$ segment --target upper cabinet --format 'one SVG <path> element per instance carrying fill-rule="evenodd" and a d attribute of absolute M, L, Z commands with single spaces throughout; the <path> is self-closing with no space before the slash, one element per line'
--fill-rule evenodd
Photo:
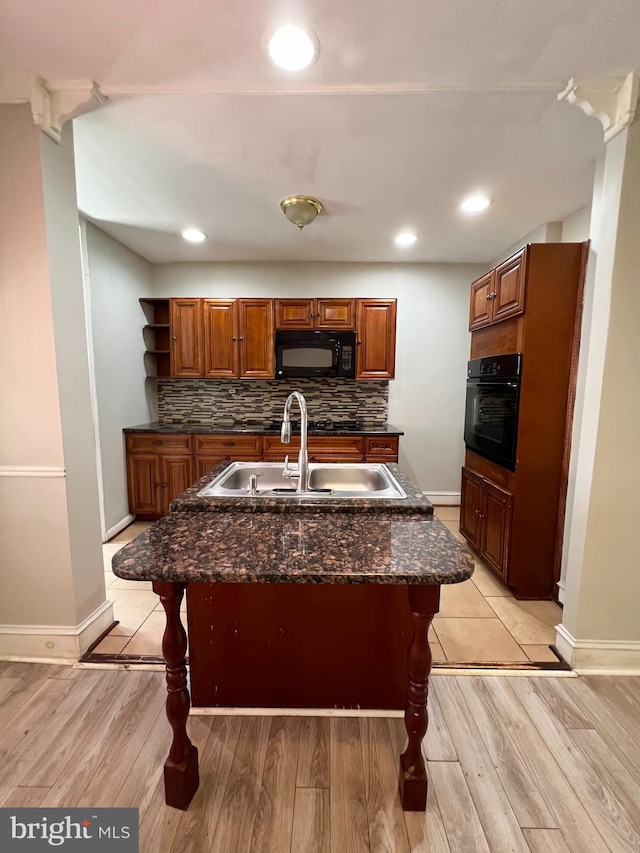
<path fill-rule="evenodd" d="M 356 324 L 356 299 L 347 299 L 275 299 L 275 329 L 280 330 L 293 329 L 297 330 L 302 329 L 311 330 L 315 329 L 342 330 L 354 329 Z"/>
<path fill-rule="evenodd" d="M 270 379 L 274 377 L 275 367 L 273 299 L 237 299 L 238 312 L 239 378 Z"/>
<path fill-rule="evenodd" d="M 470 317 L 469 330 L 473 331 L 523 313 L 525 308 L 525 293 L 527 248 L 525 247 L 494 269 L 473 283 L 471 287 Z"/>
<path fill-rule="evenodd" d="M 240 378 L 271 379 L 274 375 L 273 316 L 273 299 L 203 299 L 204 334 L 204 378 Z"/>
<path fill-rule="evenodd" d="M 204 336 L 204 378 L 236 378 L 239 374 L 239 354 L 237 305 L 235 299 L 203 299 Z"/>
<path fill-rule="evenodd" d="M 196 378 L 203 376 L 203 362 L 201 306 L 201 299 L 170 299 L 171 333 L 171 377 Z"/>
<path fill-rule="evenodd" d="M 357 340 L 356 379 L 393 379 L 395 374 L 396 310 L 397 300 L 373 299 L 358 299 L 356 328 Z"/>
<path fill-rule="evenodd" d="M 273 379 L 275 374 L 275 356 L 274 335 L 276 329 L 356 330 L 357 346 L 356 379 L 393 379 L 395 372 L 396 300 L 332 298 L 291 299 L 251 298 L 224 299 L 192 298 L 144 298 L 140 300 L 148 323 L 144 327 L 147 374 L 170 378 L 247 379 Z"/>

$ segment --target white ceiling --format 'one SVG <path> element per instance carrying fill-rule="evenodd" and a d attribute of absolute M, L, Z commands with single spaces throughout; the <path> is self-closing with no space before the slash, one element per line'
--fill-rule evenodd
<path fill-rule="evenodd" d="M 583 79 L 640 71 L 640 2 L 636 0 L 381 0 L 262 0 L 105 0 L 102 4 L 77 0 L 2 0 L 0 11 L 0 92 L 27 92 L 35 74 L 52 81 L 94 78 L 110 99 L 107 105 L 74 121 L 79 209 L 118 239 L 155 263 L 176 260 L 489 261 L 540 223 L 562 219 L 590 201 L 594 163 L 603 146 L 601 124 L 556 97 L 571 76 Z M 313 27 L 321 43 L 321 57 L 310 70 L 294 76 L 269 65 L 264 49 L 265 34 L 279 24 L 292 21 Z M 280 212 L 279 199 L 301 192 L 321 199 L 326 211 L 301 233 Z M 457 209 L 463 196 L 482 189 L 495 200 L 486 213 L 466 218 Z M 390 239 L 402 227 L 415 227 L 421 238 L 412 249 L 398 250 Z M 201 227 L 211 238 L 201 246 L 189 246 L 177 235 L 186 224 Z"/>

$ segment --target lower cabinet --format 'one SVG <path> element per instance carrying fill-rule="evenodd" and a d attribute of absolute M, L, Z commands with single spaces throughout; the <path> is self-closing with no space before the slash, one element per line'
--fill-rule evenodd
<path fill-rule="evenodd" d="M 262 435 L 231 435 L 195 435 L 195 478 L 198 479 L 204 476 L 216 465 L 224 461 L 262 461 Z"/>
<path fill-rule="evenodd" d="M 140 518 L 156 518 L 168 511 L 170 502 L 191 485 L 194 479 L 194 469 L 192 449 L 192 435 L 129 434 L 126 438 L 129 511 Z"/>
<path fill-rule="evenodd" d="M 462 472 L 460 530 L 472 547 L 503 581 L 508 581 L 508 575 L 512 518 L 513 494 L 467 468 L 463 468 Z"/>
<path fill-rule="evenodd" d="M 308 456 L 310 462 L 321 462 L 325 463 L 338 462 L 362 462 L 364 458 L 363 447 L 363 440 L 361 436 L 308 436 Z M 282 461 L 287 454 L 291 462 L 296 462 L 300 446 L 300 437 L 293 435 L 289 444 L 283 444 L 278 436 L 268 436 L 264 437 L 264 460 L 269 461 Z"/>
<path fill-rule="evenodd" d="M 203 434 L 127 433 L 126 438 L 129 511 L 141 519 L 156 519 L 168 512 L 170 503 L 197 480 L 204 476 L 221 461 L 282 462 L 287 454 L 292 463 L 296 463 L 300 444 L 299 436 L 292 436 L 291 444 L 282 444 L 279 435 L 242 434 Z M 332 463 L 347 462 L 398 462 L 398 436 L 354 436 L 308 436 L 309 461 L 314 462 Z"/>

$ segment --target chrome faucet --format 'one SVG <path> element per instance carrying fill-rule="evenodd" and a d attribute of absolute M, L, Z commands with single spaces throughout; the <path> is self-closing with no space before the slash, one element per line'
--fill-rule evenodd
<path fill-rule="evenodd" d="M 309 476 L 307 442 L 308 421 L 307 416 L 307 405 L 304 396 L 299 391 L 292 391 L 285 402 L 281 432 L 281 441 L 286 444 L 291 442 L 291 426 L 289 416 L 291 402 L 296 399 L 299 405 L 301 417 L 301 444 L 298 456 L 297 470 L 290 470 L 288 458 L 286 455 L 283 473 L 284 478 L 298 480 L 296 492 L 305 492 L 309 491 Z"/>

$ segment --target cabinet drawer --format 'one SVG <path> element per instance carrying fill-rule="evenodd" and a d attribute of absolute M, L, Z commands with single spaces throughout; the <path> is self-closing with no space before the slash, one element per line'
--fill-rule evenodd
<path fill-rule="evenodd" d="M 334 461 L 352 461 L 357 462 L 363 460 L 363 439 L 359 436 L 337 436 L 325 437 L 311 436 L 309 440 L 309 453 L 310 461 L 327 462 Z"/>
<path fill-rule="evenodd" d="M 369 436 L 364 439 L 365 444 L 364 447 L 365 457 L 368 459 L 383 459 L 389 461 L 397 461 L 399 440 L 397 436 Z"/>
<path fill-rule="evenodd" d="M 275 435 L 266 435 L 264 438 L 264 451 L 263 456 L 266 461 L 282 461 L 285 455 L 289 455 L 290 459 L 294 462 L 300 448 L 300 439 L 299 435 L 292 436 L 290 444 L 284 444 L 280 441 L 280 437 Z"/>
<path fill-rule="evenodd" d="M 333 461 L 363 461 L 363 439 L 359 436 L 308 436 L 308 452 L 310 461 L 328 462 Z M 270 461 L 280 461 L 288 454 L 291 460 L 296 457 L 300 447 L 300 436 L 293 436 L 290 444 L 282 444 L 278 436 L 264 436 L 264 459 Z"/>
<path fill-rule="evenodd" d="M 219 435 L 195 435 L 195 454 L 215 454 L 235 458 L 238 453 L 255 455 L 260 456 L 262 452 L 262 435 L 217 434 Z"/>
<path fill-rule="evenodd" d="M 220 454 L 195 455 L 195 478 L 199 479 L 207 474 L 217 465 L 221 462 L 228 462 L 232 461 L 241 462 L 260 462 L 263 457 L 259 454 L 254 454 L 239 452 L 232 456 L 229 454 L 224 455 Z"/>
<path fill-rule="evenodd" d="M 135 452 L 137 451 L 148 452 L 152 451 L 164 453 L 192 453 L 192 435 L 186 434 L 151 433 L 130 433 L 126 435 L 126 446 L 127 452 Z"/>

